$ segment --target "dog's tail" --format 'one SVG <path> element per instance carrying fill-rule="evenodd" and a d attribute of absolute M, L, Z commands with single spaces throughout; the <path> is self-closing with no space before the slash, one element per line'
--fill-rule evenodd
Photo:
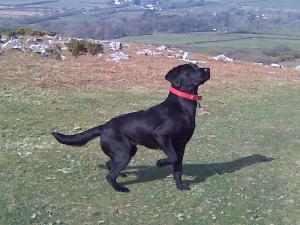
<path fill-rule="evenodd" d="M 66 145 L 75 146 L 82 146 L 84 145 L 91 140 L 99 136 L 101 136 L 102 130 L 102 125 L 95 127 L 87 130 L 81 133 L 76 134 L 72 135 L 67 135 L 60 133 L 56 132 L 52 132 L 52 134 L 58 142 L 59 142 Z"/>

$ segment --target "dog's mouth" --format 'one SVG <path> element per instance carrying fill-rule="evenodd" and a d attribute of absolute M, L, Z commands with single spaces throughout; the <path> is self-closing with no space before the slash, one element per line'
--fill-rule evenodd
<path fill-rule="evenodd" d="M 197 83 L 198 85 L 202 85 L 203 84 L 210 79 L 210 68 L 201 68 L 200 70 L 199 79 Z"/>
<path fill-rule="evenodd" d="M 210 78 L 210 69 L 207 69 L 204 74 L 205 81 L 208 81 Z"/>
<path fill-rule="evenodd" d="M 207 75 L 206 74 L 203 78 L 203 74 L 201 78 L 197 83 L 198 87 L 200 85 L 202 85 L 210 79 L 210 74 Z"/>

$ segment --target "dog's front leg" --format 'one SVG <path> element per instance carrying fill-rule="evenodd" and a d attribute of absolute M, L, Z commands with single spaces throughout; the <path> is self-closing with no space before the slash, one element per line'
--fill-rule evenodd
<path fill-rule="evenodd" d="M 182 163 L 185 149 L 185 145 L 176 146 L 176 148 L 175 149 L 173 144 L 171 140 L 167 139 L 163 140 L 163 138 L 160 143 L 161 143 L 161 147 L 168 157 L 166 159 L 162 159 L 158 160 L 156 166 L 160 167 L 168 165 L 173 164 L 173 177 L 176 183 L 177 188 L 180 190 L 190 190 L 190 188 L 182 182 Z"/>
<path fill-rule="evenodd" d="M 185 147 L 183 147 L 178 149 L 177 150 L 177 160 L 173 165 L 173 177 L 176 183 L 177 188 L 180 190 L 190 190 L 190 188 L 182 182 L 182 163 Z"/>
<path fill-rule="evenodd" d="M 173 164 L 177 161 L 177 155 L 174 147 L 170 138 L 165 138 L 161 136 L 158 136 L 157 139 L 156 139 L 159 144 L 160 147 L 164 152 L 167 156 L 167 158 L 165 159 L 158 160 L 156 165 L 157 167 L 161 167 Z"/>

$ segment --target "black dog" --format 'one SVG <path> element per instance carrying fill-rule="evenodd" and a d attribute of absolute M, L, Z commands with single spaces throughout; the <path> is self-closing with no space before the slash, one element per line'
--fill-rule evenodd
<path fill-rule="evenodd" d="M 106 155 L 111 159 L 106 163 L 109 173 L 106 178 L 116 191 L 127 192 L 130 190 L 116 182 L 117 178 L 135 154 L 137 150 L 137 145 L 143 145 L 149 148 L 156 149 L 162 149 L 168 158 L 158 160 L 156 166 L 161 167 L 173 164 L 173 175 L 178 189 L 183 190 L 188 190 L 189 188 L 183 184 L 181 177 L 182 171 L 182 162 L 186 144 L 192 136 L 195 128 L 195 116 L 198 98 L 197 94 L 198 86 L 203 84 L 210 79 L 210 68 L 200 68 L 192 64 L 185 64 L 176 67 L 169 71 L 165 77 L 172 85 L 168 97 L 160 104 L 147 109 L 122 115 L 112 119 L 103 125 L 98 126 L 78 134 L 72 135 L 66 135 L 55 132 L 51 134 L 61 143 L 74 146 L 81 146 L 97 136 L 101 136 L 101 147 Z"/>

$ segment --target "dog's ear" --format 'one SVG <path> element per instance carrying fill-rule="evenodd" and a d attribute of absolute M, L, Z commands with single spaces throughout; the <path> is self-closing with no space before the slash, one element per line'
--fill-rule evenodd
<path fill-rule="evenodd" d="M 179 73 L 180 75 L 180 69 L 179 67 L 175 67 L 166 74 L 165 79 L 171 83 L 172 85 L 173 86 L 178 88 L 179 87 L 181 83 L 180 77 Z"/>

